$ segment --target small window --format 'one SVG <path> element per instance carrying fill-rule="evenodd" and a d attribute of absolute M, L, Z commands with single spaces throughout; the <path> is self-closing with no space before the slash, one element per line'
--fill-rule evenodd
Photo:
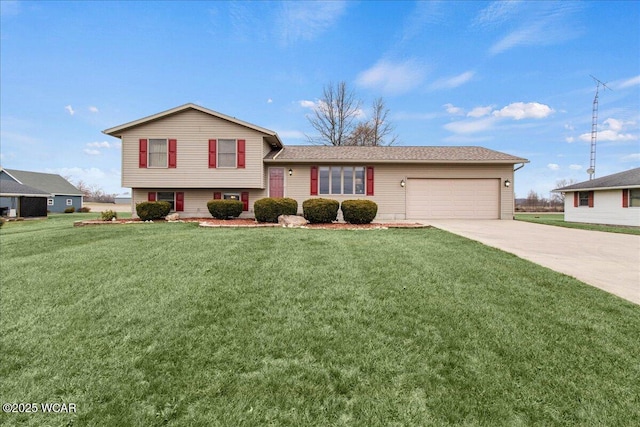
<path fill-rule="evenodd" d="M 587 191 L 581 191 L 583 192 L 579 192 L 579 206 L 589 206 L 589 192 Z"/>
<path fill-rule="evenodd" d="M 73 204 L 73 200 L 71 199 L 66 199 L 66 206 L 72 206 Z M 54 203 L 50 204 L 53 205 L 53 204 Z"/>
<path fill-rule="evenodd" d="M 240 200 L 240 194 L 232 193 L 226 193 L 223 195 L 223 199 L 226 200 Z"/>
<path fill-rule="evenodd" d="M 47 205 L 50 206 L 54 206 L 54 199 L 48 199 L 47 201 Z"/>
<path fill-rule="evenodd" d="M 159 201 L 163 201 L 168 202 L 171 206 L 171 211 L 175 211 L 175 193 L 173 192 L 157 192 L 157 196 L 156 200 Z"/>
<path fill-rule="evenodd" d="M 630 189 L 629 192 L 629 206 L 632 207 L 640 207 L 640 189 Z"/>
<path fill-rule="evenodd" d="M 218 167 L 236 168 L 236 150 L 237 144 L 235 139 L 218 139 Z"/>
<path fill-rule="evenodd" d="M 149 139 L 149 155 L 148 163 L 150 167 L 166 168 L 167 166 L 168 151 L 166 139 Z"/>

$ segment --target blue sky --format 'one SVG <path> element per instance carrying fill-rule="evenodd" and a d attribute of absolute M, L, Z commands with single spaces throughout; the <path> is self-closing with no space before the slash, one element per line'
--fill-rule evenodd
<path fill-rule="evenodd" d="M 101 187 L 109 193 L 120 193 L 120 141 L 100 133 L 105 129 L 191 102 L 278 132 L 285 144 L 304 144 L 312 129 L 306 119 L 327 82 L 345 81 L 363 101 L 363 115 L 375 97 L 385 98 L 400 145 L 478 145 L 528 158 L 531 162 L 516 173 L 515 188 L 518 198 L 533 190 L 547 197 L 558 179 L 588 180 L 592 101 L 597 87 L 590 74 L 607 83 L 611 89 L 600 93 L 596 177 L 640 166 L 640 2 L 517 2 L 372 2 L 189 2 L 1 1 L 0 54 L 0 160 L 3 167 L 57 173 Z"/>

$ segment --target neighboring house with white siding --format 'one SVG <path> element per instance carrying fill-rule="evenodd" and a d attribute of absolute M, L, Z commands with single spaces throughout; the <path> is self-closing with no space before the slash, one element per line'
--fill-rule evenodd
<path fill-rule="evenodd" d="M 83 206 L 83 193 L 61 176 L 56 174 L 26 171 L 12 169 L 0 168 L 0 180 L 5 181 L 11 181 L 37 189 L 49 195 L 47 199 L 47 210 L 50 212 L 61 212 L 70 207 L 74 207 L 76 211 Z"/>
<path fill-rule="evenodd" d="M 640 167 L 629 170 L 574 184 L 553 190 L 555 192 L 561 192 L 565 194 L 565 212 L 564 217 L 565 221 L 570 222 L 617 225 L 640 226 Z"/>
<path fill-rule="evenodd" d="M 514 165 L 528 163 L 526 159 L 480 147 L 445 147 L 423 146 L 361 147 L 285 146 L 275 132 L 193 104 L 188 104 L 106 130 L 105 134 L 122 139 L 122 187 L 131 188 L 133 214 L 137 203 L 150 200 L 167 200 L 182 217 L 209 217 L 206 202 L 212 199 L 238 199 L 244 203 L 243 217 L 253 217 L 253 202 L 264 197 L 289 197 L 298 200 L 300 212 L 303 201 L 317 196 L 339 200 L 368 199 L 378 203 L 378 219 L 468 218 L 473 219 L 514 219 Z"/>

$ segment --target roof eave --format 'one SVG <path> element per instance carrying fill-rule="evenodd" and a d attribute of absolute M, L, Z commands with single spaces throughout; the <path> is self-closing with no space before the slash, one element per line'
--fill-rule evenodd
<path fill-rule="evenodd" d="M 570 188 L 560 188 L 552 190 L 552 192 L 568 192 L 585 191 L 608 190 L 632 189 L 640 188 L 640 184 L 635 184 L 631 185 L 610 186 L 602 187 L 592 187 Z"/>
<path fill-rule="evenodd" d="M 360 163 L 364 164 L 371 163 L 396 164 L 403 164 L 407 163 L 414 164 L 456 164 L 460 163 L 469 164 L 508 164 L 513 165 L 521 163 L 529 163 L 529 161 L 525 159 L 513 160 L 454 160 L 456 159 L 444 160 L 414 159 L 403 159 L 399 160 L 393 159 L 330 159 L 323 158 L 309 159 L 282 159 L 275 158 L 271 159 L 264 159 L 264 163 L 351 163 Z"/>

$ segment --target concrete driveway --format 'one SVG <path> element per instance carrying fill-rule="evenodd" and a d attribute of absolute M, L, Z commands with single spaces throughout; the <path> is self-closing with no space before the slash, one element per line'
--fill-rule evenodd
<path fill-rule="evenodd" d="M 510 220 L 429 220 L 424 222 L 430 225 L 480 242 L 493 247 L 500 249 L 554 270 L 574 277 L 584 282 L 640 305 L 640 236 L 565 228 Z"/>

